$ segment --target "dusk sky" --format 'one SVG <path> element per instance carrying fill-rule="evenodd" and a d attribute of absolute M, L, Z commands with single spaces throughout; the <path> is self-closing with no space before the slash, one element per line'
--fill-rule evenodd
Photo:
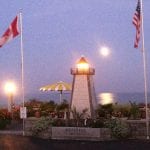
<path fill-rule="evenodd" d="M 20 9 L 22 9 L 23 17 L 23 33 L 24 55 L 24 75 L 25 97 L 29 94 L 33 95 L 40 92 L 39 89 L 41 86 L 57 82 L 58 81 L 63 81 L 71 83 L 73 78 L 70 72 L 70 68 L 75 66 L 76 61 L 83 55 L 84 55 L 92 66 L 96 71 L 94 78 L 95 88 L 97 93 L 102 92 L 144 92 L 143 68 L 143 64 L 141 48 L 141 40 L 140 43 L 140 49 L 133 48 L 135 36 L 135 28 L 132 23 L 132 18 L 137 4 L 137 0 L 35 0 L 22 1 L 18 0 L 1 0 L 0 19 L 0 36 L 3 34 L 17 14 L 18 14 Z M 21 73 L 20 42 L 20 36 L 19 36 L 0 48 L 0 94 L 3 94 L 3 83 L 7 80 L 11 79 L 15 81 L 18 86 L 18 92 L 19 92 Z M 150 14 L 149 12 L 150 0 L 143 0 L 144 9 L 145 48 L 147 56 L 148 91 L 150 92 L 150 44 L 149 40 L 150 36 Z M 101 46 L 106 46 L 110 48 L 111 53 L 109 57 L 105 58 L 98 53 Z"/>

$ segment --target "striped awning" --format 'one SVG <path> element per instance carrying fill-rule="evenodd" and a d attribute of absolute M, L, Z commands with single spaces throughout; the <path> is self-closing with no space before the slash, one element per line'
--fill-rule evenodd
<path fill-rule="evenodd" d="M 49 85 L 44 86 L 39 89 L 42 91 L 62 91 L 60 92 L 65 91 L 71 91 L 71 84 L 65 83 L 67 82 L 60 81 L 59 82 Z"/>

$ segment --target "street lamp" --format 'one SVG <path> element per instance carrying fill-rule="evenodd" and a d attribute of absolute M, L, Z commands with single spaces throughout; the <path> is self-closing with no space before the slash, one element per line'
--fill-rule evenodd
<path fill-rule="evenodd" d="M 7 83 L 6 81 L 4 88 L 5 92 L 8 96 L 8 112 L 13 113 L 12 110 L 14 106 L 14 95 L 16 92 L 16 86 L 14 82 L 10 81 L 8 81 Z"/>

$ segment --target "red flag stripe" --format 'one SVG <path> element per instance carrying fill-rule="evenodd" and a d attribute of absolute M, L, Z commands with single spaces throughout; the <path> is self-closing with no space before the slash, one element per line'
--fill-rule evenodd
<path fill-rule="evenodd" d="M 12 22 L 9 27 L 5 32 L 0 39 L 0 47 L 1 47 L 6 43 L 18 35 L 19 35 L 18 20 L 19 19 L 17 15 L 14 20 Z"/>
<path fill-rule="evenodd" d="M 141 5 L 140 0 L 138 0 L 138 2 L 135 13 L 133 17 L 132 23 L 133 23 L 136 29 L 136 35 L 134 45 L 135 48 L 138 48 L 138 46 L 140 39 L 140 32 L 141 28 L 140 30 L 141 26 Z"/>
<path fill-rule="evenodd" d="M 17 36 L 19 34 L 18 23 L 18 16 L 16 16 L 16 17 L 12 23 L 11 26 L 10 25 L 13 35 L 13 37 Z"/>

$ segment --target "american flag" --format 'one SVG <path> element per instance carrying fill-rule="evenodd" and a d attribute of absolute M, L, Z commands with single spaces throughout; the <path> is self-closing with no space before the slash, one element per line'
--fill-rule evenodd
<path fill-rule="evenodd" d="M 132 22 L 136 29 L 136 35 L 134 43 L 134 48 L 138 48 L 138 46 L 140 39 L 140 35 L 141 21 L 141 4 L 140 0 L 138 0 L 138 1 L 135 13 L 134 14 Z"/>

